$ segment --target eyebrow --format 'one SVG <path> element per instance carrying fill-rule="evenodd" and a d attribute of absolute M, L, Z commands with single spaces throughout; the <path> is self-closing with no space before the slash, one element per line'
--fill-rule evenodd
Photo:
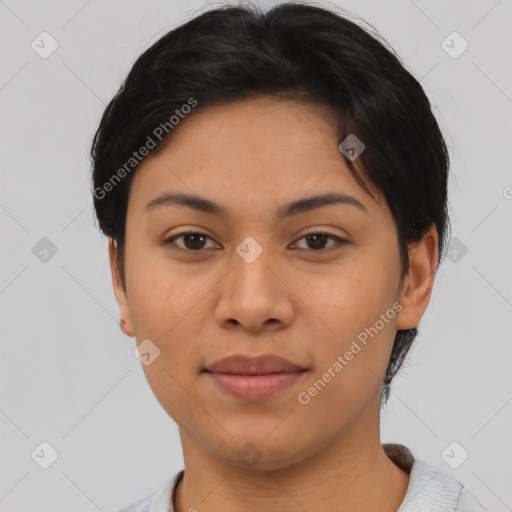
<path fill-rule="evenodd" d="M 276 218 L 280 219 L 326 206 L 335 204 L 350 205 L 356 207 L 362 211 L 368 213 L 366 207 L 358 200 L 354 197 L 346 194 L 338 193 L 327 193 L 307 197 L 284 204 L 276 211 Z M 210 200 L 196 195 L 192 195 L 170 192 L 157 197 L 148 202 L 146 206 L 146 211 L 165 205 L 177 206 L 183 206 L 197 211 L 215 215 L 224 219 L 229 217 L 231 214 L 230 210 L 221 205 Z"/>

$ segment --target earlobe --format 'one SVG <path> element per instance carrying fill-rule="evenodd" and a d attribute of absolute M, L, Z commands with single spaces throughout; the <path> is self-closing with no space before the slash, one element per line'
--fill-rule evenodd
<path fill-rule="evenodd" d="M 416 327 L 419 323 L 428 306 L 433 286 L 438 260 L 438 236 L 436 226 L 432 224 L 421 241 L 409 248 L 409 267 L 407 275 L 404 278 L 404 282 L 400 297 L 400 302 L 402 309 L 398 315 L 397 326 L 397 330 L 404 330 Z"/>
<path fill-rule="evenodd" d="M 110 266 L 111 270 L 112 282 L 116 300 L 120 311 L 120 327 L 124 334 L 130 337 L 134 337 L 132 321 L 130 309 L 128 303 L 126 292 L 121 279 L 117 262 L 117 242 L 110 237 L 108 243 Z"/>

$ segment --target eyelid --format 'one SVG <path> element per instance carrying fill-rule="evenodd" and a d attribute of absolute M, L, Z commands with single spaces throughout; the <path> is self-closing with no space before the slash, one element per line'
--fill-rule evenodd
<path fill-rule="evenodd" d="M 297 249 L 295 250 L 318 254 L 326 254 L 332 250 L 338 249 L 342 246 L 350 243 L 349 241 L 339 236 L 324 230 L 317 228 L 301 234 L 292 242 L 292 246 L 299 241 L 309 236 L 316 235 L 323 235 L 336 241 L 335 244 L 323 249 L 311 249 L 307 248 L 303 249 Z M 182 237 L 182 236 L 194 234 L 199 235 L 216 243 L 214 239 L 207 234 L 199 230 L 190 228 L 172 235 L 163 240 L 164 245 L 174 245 L 174 241 Z M 199 254 L 206 251 L 206 249 L 192 250 L 175 247 L 176 250 L 191 254 L 195 253 Z"/>

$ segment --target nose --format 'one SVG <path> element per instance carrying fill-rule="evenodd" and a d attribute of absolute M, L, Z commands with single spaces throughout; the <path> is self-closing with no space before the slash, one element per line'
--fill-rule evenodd
<path fill-rule="evenodd" d="M 233 257 L 233 268 L 219 284 L 219 296 L 215 311 L 215 318 L 218 324 L 225 328 L 231 328 L 243 329 L 255 333 L 259 332 L 263 329 L 274 331 L 284 328 L 292 322 L 294 312 L 293 299 L 293 294 L 285 283 L 286 279 L 276 259 L 271 257 L 270 251 L 265 250 L 253 261 L 247 260 L 235 253 Z"/>

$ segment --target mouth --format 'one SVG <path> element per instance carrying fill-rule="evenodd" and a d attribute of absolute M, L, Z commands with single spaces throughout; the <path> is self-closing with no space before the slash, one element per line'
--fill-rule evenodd
<path fill-rule="evenodd" d="M 235 354 L 230 356 L 223 358 L 204 368 L 207 372 L 216 373 L 246 375 L 265 375 L 275 373 L 294 373 L 305 369 L 305 368 L 295 364 L 285 358 L 271 354 L 260 355 L 255 357 L 244 354 Z"/>
<path fill-rule="evenodd" d="M 268 399 L 298 383 L 309 370 L 304 369 L 293 372 L 261 373 L 214 373 L 207 370 L 203 371 L 206 375 L 216 386 L 221 391 L 239 399 L 247 401 L 260 401 Z"/>
<path fill-rule="evenodd" d="M 290 387 L 297 383 L 309 370 L 293 363 L 286 359 L 272 354 L 263 355 L 255 357 L 244 354 L 236 354 L 224 358 L 203 369 L 203 373 L 216 385 L 218 390 L 242 400 L 251 401 L 265 400 Z"/>

